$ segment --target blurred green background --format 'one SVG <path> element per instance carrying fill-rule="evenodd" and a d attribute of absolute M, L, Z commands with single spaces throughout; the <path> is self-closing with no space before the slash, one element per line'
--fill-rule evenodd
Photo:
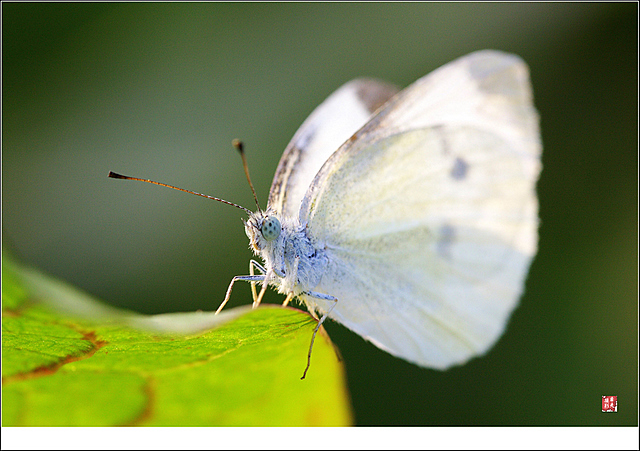
<path fill-rule="evenodd" d="M 530 270 L 526 291 L 505 335 L 488 355 L 446 372 L 420 368 L 388 355 L 336 324 L 326 326 L 344 358 L 356 421 L 363 425 L 638 425 L 638 180 L 637 3 L 489 4 L 471 3 L 337 4 L 3 3 L 2 208 L 3 237 L 21 258 L 96 295 L 113 305 L 148 313 L 216 309 L 233 275 L 247 273 L 250 253 L 237 209 L 166 189 L 106 178 L 109 170 L 161 181 L 254 207 L 232 139 L 245 141 L 253 181 L 263 204 L 282 150 L 307 115 L 340 84 L 359 76 L 373 76 L 405 86 L 443 64 L 472 51 L 490 47 L 516 53 L 529 63 L 543 137 L 543 169 L 538 186 L 541 219 L 539 252 Z M 618 395 L 618 414 L 601 413 L 601 395 Z M 231 305 L 246 304 L 250 298 L 248 286 L 236 287 Z M 280 303 L 283 297 L 271 292 L 266 300 Z"/>

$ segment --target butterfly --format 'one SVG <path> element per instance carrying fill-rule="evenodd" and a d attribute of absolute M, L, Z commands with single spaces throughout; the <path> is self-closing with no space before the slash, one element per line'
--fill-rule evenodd
<path fill-rule="evenodd" d="M 263 261 L 250 260 L 250 274 L 233 277 L 218 313 L 229 299 L 235 281 L 251 282 L 254 308 L 259 305 L 268 285 L 286 296 L 283 306 L 297 297 L 318 321 L 313 334 L 303 378 L 308 371 L 315 334 L 326 318 L 331 318 L 390 354 L 423 367 L 445 369 L 487 352 L 503 333 L 523 291 L 528 269 L 537 250 L 538 204 L 535 187 L 540 171 L 542 146 L 527 65 L 518 56 L 494 50 L 483 50 L 466 55 L 436 70 L 401 91 L 391 84 L 372 79 L 356 79 L 342 86 L 313 111 L 294 136 L 281 157 L 271 187 L 267 208 L 253 211 L 220 199 L 195 193 L 239 207 L 249 214 L 244 226 L 252 250 Z M 110 173 L 110 177 L 131 179 L 165 184 Z M 242 145 L 238 141 L 246 173 L 249 178 Z"/>

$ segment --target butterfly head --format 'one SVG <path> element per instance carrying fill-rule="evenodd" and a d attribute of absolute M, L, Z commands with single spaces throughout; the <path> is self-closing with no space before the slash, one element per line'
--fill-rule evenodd
<path fill-rule="evenodd" d="M 247 221 L 245 221 L 245 231 L 250 241 L 251 247 L 257 252 L 263 250 L 269 242 L 273 242 L 279 237 L 282 230 L 282 226 L 280 221 L 272 211 L 268 210 L 267 212 L 259 211 L 252 213 Z"/>

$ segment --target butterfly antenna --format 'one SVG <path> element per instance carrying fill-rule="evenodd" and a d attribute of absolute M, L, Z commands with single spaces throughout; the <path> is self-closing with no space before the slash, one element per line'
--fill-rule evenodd
<path fill-rule="evenodd" d="M 242 142 L 237 139 L 232 140 L 232 144 L 239 152 L 241 156 L 244 170 L 247 179 L 250 187 L 253 194 L 256 205 L 258 210 L 260 211 L 260 208 L 256 192 L 250 178 L 248 166 L 244 152 L 244 147 Z"/>
<path fill-rule="evenodd" d="M 245 211 L 246 211 L 250 216 L 253 212 L 246 208 L 231 202 L 222 199 L 188 190 L 180 188 L 170 185 L 150 180 L 127 176 L 116 173 L 112 171 L 109 171 L 108 177 L 113 178 L 119 179 L 140 181 L 174 189 L 217 201 L 236 207 Z"/>

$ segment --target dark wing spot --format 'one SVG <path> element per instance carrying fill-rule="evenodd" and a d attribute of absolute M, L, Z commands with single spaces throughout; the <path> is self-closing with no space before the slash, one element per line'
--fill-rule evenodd
<path fill-rule="evenodd" d="M 455 228 L 449 224 L 445 224 L 440 227 L 438 234 L 438 240 L 436 245 L 438 254 L 446 258 L 451 258 L 451 253 L 450 249 L 456 238 L 455 233 Z"/>
<path fill-rule="evenodd" d="M 440 124 L 433 126 L 433 130 L 435 134 L 439 137 L 440 141 L 441 149 L 443 155 L 448 155 L 449 153 L 449 146 L 446 138 L 445 127 L 444 125 Z"/>
<path fill-rule="evenodd" d="M 367 82 L 367 80 L 362 80 L 356 94 L 358 98 L 366 107 L 371 114 L 383 105 L 392 97 L 400 90 L 396 86 L 383 82 L 371 80 L 371 82 Z"/>
<path fill-rule="evenodd" d="M 453 167 L 450 172 L 451 177 L 456 180 L 460 180 L 464 179 L 467 175 L 468 170 L 469 166 L 467 162 L 461 158 L 457 157 L 454 163 Z"/>

